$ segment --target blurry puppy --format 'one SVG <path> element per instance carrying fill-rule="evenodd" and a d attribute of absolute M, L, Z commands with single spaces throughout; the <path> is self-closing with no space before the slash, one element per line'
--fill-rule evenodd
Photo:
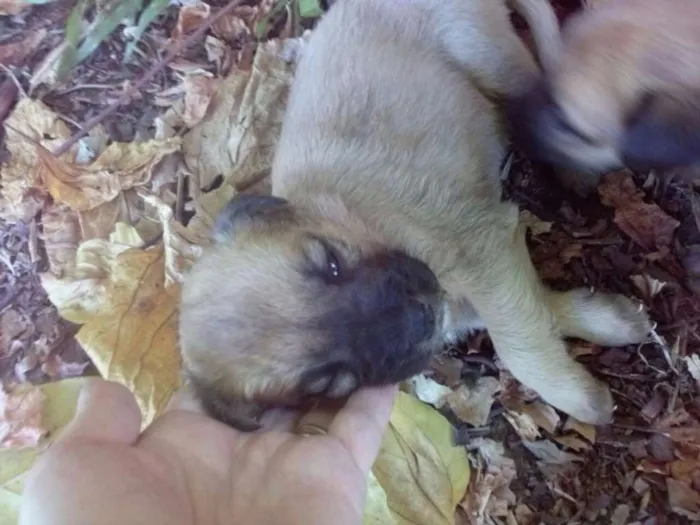
<path fill-rule="evenodd" d="M 598 2 L 574 15 L 567 21 L 561 34 L 555 16 L 525 16 L 534 34 L 545 35 L 550 45 L 543 61 L 544 77 L 523 94 L 510 102 L 510 118 L 516 140 L 533 157 L 576 172 L 567 175 L 580 178 L 571 182 L 595 187 L 598 174 L 622 167 L 643 170 L 683 167 L 700 161 L 700 3 L 696 0 L 609 0 Z"/>
<path fill-rule="evenodd" d="M 219 215 L 213 234 L 214 242 L 193 267 L 181 291 L 180 338 L 184 369 L 206 410 L 215 417 L 241 429 L 256 429 L 261 411 L 272 406 L 299 406 L 309 400 L 342 399 L 361 386 L 396 383 L 426 369 L 430 356 L 470 331 L 486 327 L 503 362 L 521 382 L 537 391 L 546 401 L 585 422 L 604 423 L 611 419 L 613 404 L 608 388 L 568 355 L 563 337 L 574 336 L 613 346 L 644 341 L 650 326 L 645 313 L 624 297 L 579 290 L 561 293 L 544 288 L 530 260 L 516 204 L 501 201 L 500 172 L 507 142 L 492 98 L 516 96 L 538 69 L 511 26 L 505 4 L 494 0 L 338 0 L 318 24 L 299 63 L 272 171 L 272 196 L 237 196 Z"/>

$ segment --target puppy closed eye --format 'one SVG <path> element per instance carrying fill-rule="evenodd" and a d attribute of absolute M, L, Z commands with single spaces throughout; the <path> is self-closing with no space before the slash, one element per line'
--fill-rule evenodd
<path fill-rule="evenodd" d="M 341 257 L 338 250 L 328 242 L 317 238 L 313 238 L 306 244 L 305 249 L 306 255 L 310 262 L 312 268 L 312 272 L 323 277 L 326 282 L 333 283 L 337 283 L 341 281 L 344 276 Z"/>

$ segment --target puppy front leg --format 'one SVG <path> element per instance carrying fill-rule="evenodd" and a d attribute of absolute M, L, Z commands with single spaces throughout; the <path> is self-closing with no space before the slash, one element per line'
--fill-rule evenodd
<path fill-rule="evenodd" d="M 524 229 L 513 219 L 511 231 L 504 233 L 503 229 L 492 228 L 477 245 L 472 247 L 473 253 L 459 278 L 461 290 L 477 310 L 487 329 L 499 357 L 519 381 L 538 392 L 546 402 L 582 421 L 593 424 L 604 424 L 611 421 L 613 409 L 613 399 L 607 387 L 592 376 L 588 370 L 569 355 L 558 328 L 556 317 L 548 306 L 547 290 L 541 282 L 531 261 L 525 241 Z"/>

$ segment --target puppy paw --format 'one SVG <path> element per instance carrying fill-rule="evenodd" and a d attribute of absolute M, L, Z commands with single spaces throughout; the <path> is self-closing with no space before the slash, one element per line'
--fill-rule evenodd
<path fill-rule="evenodd" d="M 356 390 L 359 386 L 359 382 L 357 376 L 349 370 L 345 370 L 341 368 L 329 367 L 314 371 L 307 374 L 303 379 L 300 385 L 300 389 L 303 395 L 308 396 L 321 396 L 330 399 L 340 399 L 348 396 Z"/>
<path fill-rule="evenodd" d="M 608 386 L 589 375 L 584 385 L 580 380 L 573 381 L 567 385 L 538 392 L 547 403 L 582 422 L 594 425 L 605 425 L 612 422 L 614 409 L 614 402 Z"/>
<path fill-rule="evenodd" d="M 623 346 L 629 344 L 641 343 L 649 340 L 652 328 L 652 324 L 643 305 L 619 294 L 610 294 L 597 292 L 593 293 L 586 289 L 578 289 L 568 292 L 570 303 L 567 315 L 560 319 L 560 325 L 565 336 L 576 337 L 595 343 L 607 346 Z"/>

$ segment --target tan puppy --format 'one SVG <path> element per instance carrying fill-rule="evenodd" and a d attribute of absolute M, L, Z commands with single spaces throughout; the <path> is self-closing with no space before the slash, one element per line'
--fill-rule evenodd
<path fill-rule="evenodd" d="M 341 0 L 334 4 L 312 34 L 298 67 L 272 172 L 273 197 L 238 197 L 219 216 L 213 244 L 193 268 L 182 290 L 181 343 L 185 368 L 209 413 L 240 428 L 255 429 L 257 416 L 267 405 L 298 405 L 309 399 L 343 398 L 360 386 L 403 381 L 427 367 L 430 355 L 472 330 L 486 327 L 503 362 L 518 379 L 541 394 L 546 401 L 585 422 L 609 422 L 614 405 L 608 389 L 568 355 L 562 336 L 575 336 L 611 346 L 644 341 L 650 327 L 645 313 L 624 297 L 577 290 L 560 294 L 544 288 L 531 262 L 516 204 L 501 201 L 499 177 L 507 143 L 495 107 L 486 97 L 514 97 L 538 69 L 510 26 L 506 5 L 494 0 Z"/>
<path fill-rule="evenodd" d="M 545 76 L 524 95 L 512 101 L 510 116 L 517 140 L 533 157 L 580 172 L 592 174 L 591 183 L 595 184 L 597 174 L 624 166 L 639 170 L 662 169 L 686 166 L 700 161 L 700 2 L 692 0 L 603 0 L 573 15 L 565 25 L 557 46 L 558 24 L 552 17 L 526 17 L 534 33 L 545 34 L 551 44 L 543 61 Z"/>

